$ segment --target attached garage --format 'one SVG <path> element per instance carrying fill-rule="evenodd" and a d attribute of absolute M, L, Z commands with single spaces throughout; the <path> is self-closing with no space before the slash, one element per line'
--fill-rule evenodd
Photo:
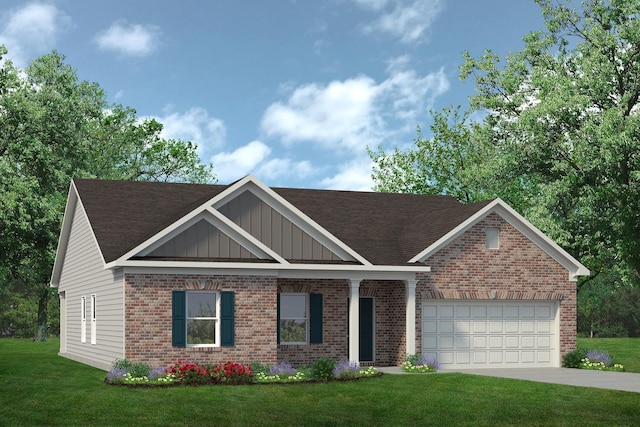
<path fill-rule="evenodd" d="M 426 301 L 422 305 L 421 329 L 422 333 L 422 354 L 436 358 L 442 369 L 521 367 L 559 367 L 559 346 L 558 303 L 554 301 L 488 301 L 484 300 L 462 301 L 448 301 Z"/>

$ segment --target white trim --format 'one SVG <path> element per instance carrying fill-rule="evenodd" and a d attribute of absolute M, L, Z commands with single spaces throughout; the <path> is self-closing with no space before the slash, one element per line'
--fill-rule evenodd
<path fill-rule="evenodd" d="M 262 263 L 216 263 L 165 261 L 131 261 L 118 266 L 125 268 L 124 273 L 135 274 L 168 274 L 221 275 L 266 276 L 282 278 L 339 279 L 381 280 L 415 280 L 416 274 L 430 272 L 430 267 L 422 265 L 412 266 L 365 266 L 334 264 L 321 265 L 307 264 L 290 264 L 286 265 Z M 106 266 L 111 269 L 117 266 Z"/>
<path fill-rule="evenodd" d="M 282 331 L 280 323 L 277 326 L 279 330 L 280 342 L 279 340 L 278 345 L 308 345 L 310 342 L 309 336 L 310 334 L 310 300 L 309 293 L 299 292 L 288 292 L 284 293 L 280 293 L 279 296 L 280 297 L 279 318 L 280 322 L 283 320 L 305 320 L 305 341 L 295 342 L 284 342 L 282 339 Z M 283 296 L 304 296 L 305 312 L 306 318 L 290 318 L 292 317 L 283 318 L 282 313 L 282 300 Z"/>
<path fill-rule="evenodd" d="M 80 342 L 82 343 L 86 343 L 86 296 L 81 296 L 81 305 L 80 309 L 81 319 Z"/>
<path fill-rule="evenodd" d="M 185 291 L 185 330 L 186 348 L 203 348 L 220 347 L 221 335 L 220 336 L 221 318 L 221 304 L 220 291 L 200 290 L 189 289 Z M 188 326 L 189 320 L 207 320 L 215 322 L 214 339 L 214 344 L 189 344 L 188 339 Z M 206 294 L 211 294 L 215 295 L 216 313 L 216 317 L 190 317 L 188 312 L 189 300 L 189 294 L 197 294 L 195 293 Z"/>
<path fill-rule="evenodd" d="M 493 212 L 497 213 L 511 225 L 569 271 L 569 280 L 576 281 L 578 276 L 586 276 L 590 274 L 589 270 L 543 233 L 499 198 L 497 198 L 463 222 L 458 226 L 446 234 L 412 258 L 409 263 L 425 262 L 431 256 L 454 240 L 478 222 Z"/>
<path fill-rule="evenodd" d="M 348 329 L 349 337 L 349 360 L 360 362 L 359 357 L 359 289 L 361 280 L 355 279 L 350 279 L 349 304 L 349 325 Z"/>
<path fill-rule="evenodd" d="M 405 320 L 406 326 L 406 354 L 416 354 L 416 290 L 417 280 L 405 280 L 405 288 L 406 296 L 405 294 L 406 312 Z"/>
<path fill-rule="evenodd" d="M 97 340 L 97 301 L 96 294 L 92 294 L 90 299 L 91 303 L 91 309 L 90 307 L 91 315 L 91 344 L 96 346 Z"/>

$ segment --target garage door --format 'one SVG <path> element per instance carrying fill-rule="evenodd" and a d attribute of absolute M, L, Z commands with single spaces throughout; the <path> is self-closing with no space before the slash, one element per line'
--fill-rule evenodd
<path fill-rule="evenodd" d="M 559 343 L 556 315 L 558 303 L 546 301 L 541 302 L 535 301 L 500 302 L 496 301 L 430 301 L 422 304 L 422 354 L 436 358 L 442 369 L 455 368 L 546 367 L 559 367 L 558 347 Z"/>

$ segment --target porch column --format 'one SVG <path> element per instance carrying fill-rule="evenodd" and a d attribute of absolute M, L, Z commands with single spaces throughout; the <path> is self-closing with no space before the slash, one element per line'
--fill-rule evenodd
<path fill-rule="evenodd" d="M 349 279 L 350 283 L 349 304 L 349 360 L 355 361 L 359 362 L 359 288 L 361 280 Z"/>
<path fill-rule="evenodd" d="M 416 288 L 417 280 L 405 280 L 406 290 L 406 354 L 416 354 L 416 349 L 415 345 L 416 341 L 416 330 L 415 326 L 416 318 Z"/>

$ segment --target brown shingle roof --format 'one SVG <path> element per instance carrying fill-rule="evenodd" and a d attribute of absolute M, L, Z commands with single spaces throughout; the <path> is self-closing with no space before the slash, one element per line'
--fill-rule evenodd
<path fill-rule="evenodd" d="M 271 188 L 277 193 L 372 263 L 378 265 L 406 265 L 407 261 L 485 206 L 488 202 L 465 205 L 447 196 L 279 188 Z M 213 185 L 91 180 L 77 179 L 74 182 L 106 262 L 113 261 L 223 191 L 227 186 Z"/>

